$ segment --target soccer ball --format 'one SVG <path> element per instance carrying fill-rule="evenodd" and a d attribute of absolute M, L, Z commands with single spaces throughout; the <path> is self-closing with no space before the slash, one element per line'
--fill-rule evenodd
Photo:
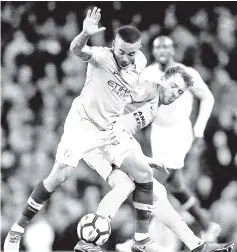
<path fill-rule="evenodd" d="M 83 240 L 87 242 L 92 243 L 99 246 L 103 245 L 108 239 L 111 233 L 111 227 L 109 221 L 105 218 L 99 215 L 95 214 L 88 214 L 84 216 L 83 216 L 79 222 L 77 228 L 77 233 L 80 240 Z"/>

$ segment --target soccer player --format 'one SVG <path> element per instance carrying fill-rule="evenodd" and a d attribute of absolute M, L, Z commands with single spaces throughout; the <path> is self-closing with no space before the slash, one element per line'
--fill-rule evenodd
<path fill-rule="evenodd" d="M 159 171 L 155 171 L 155 177 L 162 183 L 166 183 L 171 192 L 196 220 L 203 232 L 202 238 L 213 240 L 219 235 L 220 231 L 219 225 L 210 221 L 206 216 L 201 208 L 197 198 L 193 196 L 185 184 L 184 175 L 184 162 L 186 155 L 190 149 L 194 138 L 194 144 L 200 145 L 203 140 L 204 131 L 212 110 L 214 102 L 213 96 L 208 87 L 196 70 L 174 61 L 175 50 L 173 40 L 166 36 L 158 36 L 153 42 L 153 47 L 152 51 L 156 62 L 145 68 L 140 78 L 150 81 L 154 81 L 158 78 L 163 75 L 168 68 L 176 66 L 180 66 L 186 70 L 193 78 L 194 82 L 193 86 L 187 90 L 184 95 L 169 106 L 162 106 L 158 111 L 151 125 L 151 133 L 150 138 L 152 154 L 153 158 L 164 164 L 168 168 L 169 172 L 160 180 L 161 177 Z M 192 109 L 193 97 L 199 98 L 200 103 L 198 115 L 193 128 L 190 120 L 190 116 Z"/>
<path fill-rule="evenodd" d="M 101 17 L 100 10 L 95 7 L 93 10 L 89 10 L 83 24 L 83 30 L 72 42 L 70 48 L 72 52 L 88 63 L 85 85 L 80 96 L 74 99 L 70 110 L 67 116 L 64 127 L 64 131 L 57 149 L 55 163 L 48 177 L 37 185 L 30 196 L 20 218 L 11 228 L 4 242 L 4 252 L 19 252 L 20 242 L 25 229 L 32 219 L 59 186 L 67 180 L 77 166 L 79 161 L 86 153 L 94 148 L 101 147 L 106 155 L 113 157 L 113 160 L 120 159 L 129 169 L 129 174 L 133 177 L 136 182 L 136 187 L 134 193 L 134 200 L 137 223 L 135 236 L 139 239 L 149 236 L 148 231 L 148 227 L 153 199 L 153 172 L 139 148 L 133 146 L 135 141 L 116 122 L 120 115 L 123 113 L 125 105 L 130 101 L 130 94 L 136 89 L 138 77 L 146 65 L 146 58 L 140 50 L 141 46 L 141 34 L 135 27 L 123 27 L 117 33 L 112 49 L 101 47 L 90 47 L 86 45 L 89 38 L 96 33 L 104 31 L 104 27 L 99 28 L 98 25 Z M 148 248 L 153 245 L 152 241 L 146 239 Z"/>
<path fill-rule="evenodd" d="M 149 81 L 153 81 L 162 76 L 169 67 L 180 66 L 186 70 L 193 78 L 194 84 L 188 91 L 172 104 L 168 106 L 161 106 L 157 112 L 156 116 L 153 121 L 151 127 L 151 134 L 150 139 L 153 158 L 164 164 L 169 169 L 169 174 L 160 174 L 158 170 L 154 172 L 154 176 L 162 183 L 166 182 L 173 194 L 188 211 L 193 215 L 204 231 L 202 237 L 206 239 L 213 240 L 219 235 L 220 231 L 219 225 L 210 221 L 203 212 L 197 200 L 190 192 L 184 182 L 183 172 L 184 162 L 187 153 L 191 147 L 194 135 L 194 140 L 198 145 L 202 140 L 206 124 L 210 116 L 214 102 L 214 98 L 209 89 L 196 70 L 174 61 L 175 50 L 173 40 L 166 36 L 159 36 L 153 42 L 153 47 L 152 51 L 156 62 L 145 68 L 140 78 Z M 189 118 L 192 110 L 193 95 L 200 100 L 199 113 L 193 129 Z"/>

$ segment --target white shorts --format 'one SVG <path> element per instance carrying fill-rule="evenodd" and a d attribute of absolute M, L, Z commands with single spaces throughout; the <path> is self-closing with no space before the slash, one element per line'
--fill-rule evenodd
<path fill-rule="evenodd" d="M 184 167 L 184 162 L 186 155 L 190 149 L 192 144 L 193 138 L 193 134 L 191 121 L 189 119 L 182 121 L 170 126 L 162 126 L 156 123 L 152 123 L 151 128 L 151 145 L 153 157 L 155 158 L 169 168 L 178 169 Z"/>
<path fill-rule="evenodd" d="M 119 167 L 120 167 L 123 162 L 125 159 L 129 154 L 131 150 L 134 150 L 134 148 L 140 148 L 141 150 L 140 144 L 130 135 L 126 134 L 121 139 L 120 144 L 116 145 L 109 145 L 105 147 L 97 148 L 89 152 L 84 156 L 84 160 L 92 169 L 96 170 L 99 175 L 106 181 L 112 171 L 112 166 L 110 165 L 114 164 Z"/>
<path fill-rule="evenodd" d="M 100 150 L 107 159 L 112 163 L 112 162 L 119 166 L 120 166 L 123 161 L 129 153 L 132 147 L 135 140 L 131 135 L 123 131 L 119 124 L 120 123 L 115 123 L 114 128 L 117 127 L 116 131 L 121 144 L 115 145 L 106 145 L 106 139 L 112 131 L 102 131 L 97 128 L 93 123 L 85 118 L 87 117 L 80 103 L 79 98 L 75 98 L 73 102 L 70 110 L 66 119 L 64 126 L 64 131 L 57 149 L 56 158 L 57 162 L 72 166 L 77 167 L 79 160 L 83 158 L 85 154 L 92 150 L 98 148 L 102 148 Z"/>

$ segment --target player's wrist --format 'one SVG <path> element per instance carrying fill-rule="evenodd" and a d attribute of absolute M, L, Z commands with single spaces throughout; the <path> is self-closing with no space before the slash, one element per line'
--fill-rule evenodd
<path fill-rule="evenodd" d="M 82 30 L 81 35 L 85 37 L 86 38 L 90 38 L 91 36 L 91 35 L 88 31 L 84 30 Z"/>
<path fill-rule="evenodd" d="M 203 138 L 204 136 L 204 132 L 202 131 L 194 131 L 194 137 L 197 138 Z"/>

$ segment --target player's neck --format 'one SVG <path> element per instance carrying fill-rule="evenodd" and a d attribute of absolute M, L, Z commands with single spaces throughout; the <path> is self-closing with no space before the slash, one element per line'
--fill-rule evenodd
<path fill-rule="evenodd" d="M 175 64 L 174 60 L 171 60 L 165 64 L 158 63 L 159 68 L 162 72 L 166 72 L 168 68 L 173 67 Z"/>

